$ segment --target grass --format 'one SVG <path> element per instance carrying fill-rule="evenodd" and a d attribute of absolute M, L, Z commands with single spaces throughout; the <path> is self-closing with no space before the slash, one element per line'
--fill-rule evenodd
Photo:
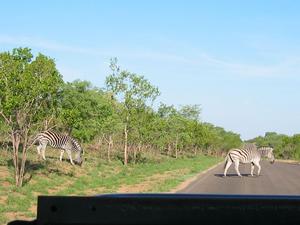
<path fill-rule="evenodd" d="M 106 193 L 120 193 L 124 192 L 139 193 L 168 192 L 190 177 L 210 167 L 221 160 L 218 158 L 200 155 L 193 158 L 180 158 L 176 159 L 164 157 L 139 164 L 130 164 L 126 167 L 119 161 L 107 162 L 97 158 L 98 154 L 95 152 L 86 156 L 88 160 L 84 163 L 82 167 L 73 167 L 68 161 L 58 162 L 59 152 L 50 150 L 46 152 L 47 161 L 45 162 L 38 159 L 35 153 L 28 153 L 28 172 L 25 177 L 26 182 L 22 188 L 14 187 L 13 168 L 10 161 L 11 155 L 7 151 L 0 150 L 0 224 L 5 224 L 9 221 L 17 219 L 25 219 L 29 220 L 36 217 L 36 204 L 38 195 L 88 195 L 88 196 Z"/>

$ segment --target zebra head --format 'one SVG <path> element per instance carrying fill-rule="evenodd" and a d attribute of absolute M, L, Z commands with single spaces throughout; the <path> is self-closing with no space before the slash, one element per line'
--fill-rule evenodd
<path fill-rule="evenodd" d="M 258 149 L 258 150 L 261 154 L 261 156 L 268 158 L 271 164 L 273 164 L 275 162 L 275 158 L 273 152 L 274 149 L 271 147 L 261 147 L 259 148 Z"/>
<path fill-rule="evenodd" d="M 274 164 L 275 160 L 275 159 L 273 151 L 274 149 L 271 147 L 269 147 L 268 150 L 269 150 L 267 154 L 267 158 L 269 159 L 271 164 Z"/>
<path fill-rule="evenodd" d="M 80 152 L 77 152 L 75 156 L 75 160 L 74 160 L 76 164 L 79 164 L 77 165 L 81 166 L 83 162 L 82 151 L 78 151 Z"/>
<path fill-rule="evenodd" d="M 80 166 L 82 165 L 83 161 L 83 154 L 84 152 L 80 145 L 78 144 L 77 148 L 78 150 L 75 155 L 75 160 L 74 158 L 75 163 L 79 165 Z"/>

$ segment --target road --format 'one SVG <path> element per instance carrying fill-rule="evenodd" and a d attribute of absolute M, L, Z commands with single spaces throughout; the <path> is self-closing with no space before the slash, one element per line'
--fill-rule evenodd
<path fill-rule="evenodd" d="M 228 175 L 225 179 L 223 176 L 223 168 L 224 164 L 222 164 L 198 177 L 198 178 L 183 189 L 177 192 L 180 193 L 227 194 L 258 194 L 281 195 L 300 195 L 300 165 L 296 163 L 291 163 L 275 162 L 273 165 L 266 161 L 262 161 L 261 164 L 262 168 L 261 175 L 252 177 L 250 175 L 250 164 L 240 165 L 240 172 L 244 177 L 241 178 L 237 176 L 233 164 L 228 171 Z M 255 168 L 255 173 L 257 172 L 257 168 Z"/>

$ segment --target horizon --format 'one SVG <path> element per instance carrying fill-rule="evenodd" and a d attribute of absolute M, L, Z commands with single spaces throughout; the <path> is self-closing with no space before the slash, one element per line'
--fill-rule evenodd
<path fill-rule="evenodd" d="M 18 7 L 13 1 L 3 3 L 0 23 L 3 28 L 0 32 L 0 51 L 9 51 L 17 47 L 30 47 L 34 54 L 40 52 L 55 59 L 57 67 L 65 81 L 87 80 L 97 87 L 104 87 L 104 81 L 109 72 L 109 58 L 118 57 L 121 68 L 144 76 L 161 91 L 161 95 L 157 98 L 156 103 L 161 102 L 178 107 L 182 105 L 201 105 L 201 121 L 208 122 L 239 134 L 244 141 L 259 136 L 264 136 L 267 131 L 288 135 L 300 133 L 300 107 L 297 101 L 300 96 L 298 86 L 300 79 L 299 29 L 300 17 L 297 10 L 300 3 L 274 1 L 243 3 L 236 1 L 218 2 L 219 9 L 214 2 L 200 3 L 192 0 L 187 4 L 170 1 L 159 3 L 122 2 L 106 3 L 94 1 L 75 1 L 71 4 L 53 1 L 41 4 L 37 1 L 18 2 Z"/>

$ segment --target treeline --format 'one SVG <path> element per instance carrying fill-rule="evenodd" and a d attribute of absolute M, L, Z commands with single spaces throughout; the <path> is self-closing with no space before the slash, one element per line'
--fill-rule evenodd
<path fill-rule="evenodd" d="M 24 174 L 27 150 L 32 147 L 31 142 L 35 134 L 43 130 L 52 129 L 71 135 L 84 143 L 86 151 L 95 150 L 106 154 L 100 155 L 109 161 L 118 158 L 126 164 L 132 162 L 136 163 L 145 159 L 149 153 L 161 154 L 176 158 L 183 155 L 193 155 L 200 154 L 221 155 L 231 148 L 239 146 L 242 142 L 239 135 L 208 123 L 204 123 L 200 119 L 201 111 L 199 105 L 187 105 L 177 108 L 161 103 L 157 108 L 153 107 L 153 103 L 160 94 L 159 90 L 142 76 L 122 69 L 119 67 L 116 59 L 112 59 L 110 64 L 111 74 L 107 75 L 105 88 L 94 87 L 89 81 L 64 82 L 61 75 L 55 65 L 54 60 L 42 54 L 34 57 L 29 48 L 18 48 L 8 52 L 0 52 L 0 143 L 12 151 L 15 173 L 16 184 L 21 187 Z"/>
<path fill-rule="evenodd" d="M 230 149 L 241 145 L 242 141 L 239 135 L 208 123 L 200 121 L 201 111 L 199 105 L 185 105 L 178 108 L 161 103 L 156 107 L 152 105 L 160 93 L 158 88 L 154 86 L 144 77 L 120 68 L 116 59 L 112 59 L 110 65 L 111 72 L 106 78 L 105 87 L 100 88 L 93 85 L 88 81 L 76 80 L 72 82 L 64 82 L 60 73 L 56 68 L 54 60 L 42 54 L 33 57 L 30 48 L 18 48 L 8 52 L 0 52 L 0 147 L 5 148 L 11 151 L 15 169 L 16 184 L 21 187 L 25 168 L 27 150 L 32 147 L 32 139 L 39 131 L 51 129 L 68 134 L 76 138 L 83 144 L 86 151 L 98 151 L 101 158 L 109 161 L 119 159 L 125 164 L 142 162 L 154 155 L 164 155 L 168 157 L 193 156 L 199 154 L 222 156 Z M 259 136 L 247 142 L 254 142 L 259 146 L 271 146 L 275 148 L 276 157 L 286 159 L 300 159 L 300 135 L 289 136 L 267 131 L 264 137 Z"/>
<path fill-rule="evenodd" d="M 162 103 L 155 111 L 153 107 L 147 106 L 145 102 L 141 102 L 136 105 L 131 103 L 128 107 L 122 102 L 118 101 L 110 91 L 104 91 L 98 88 L 92 86 L 90 82 L 77 80 L 73 82 L 64 84 L 60 106 L 57 110 L 57 116 L 52 119 L 52 125 L 57 129 L 70 134 L 85 143 L 100 143 L 108 146 L 124 145 L 124 133 L 127 132 L 127 145 L 130 152 L 135 154 L 147 149 L 159 151 L 160 153 L 175 157 L 186 154 L 195 154 L 199 153 L 212 154 L 221 154 L 231 148 L 241 144 L 240 136 L 232 132 L 225 131 L 224 129 L 208 123 L 204 123 L 200 121 L 200 115 L 201 111 L 198 105 L 189 105 L 181 106 L 178 110 L 173 106 L 168 106 Z"/>
<path fill-rule="evenodd" d="M 278 134 L 275 132 L 266 132 L 264 136 L 260 136 L 253 139 L 249 140 L 249 142 L 255 142 L 257 145 L 262 146 L 272 146 L 275 150 L 275 154 L 276 158 L 287 159 L 293 159 L 300 160 L 300 134 L 296 134 L 292 136 L 290 136 L 282 134 Z"/>

